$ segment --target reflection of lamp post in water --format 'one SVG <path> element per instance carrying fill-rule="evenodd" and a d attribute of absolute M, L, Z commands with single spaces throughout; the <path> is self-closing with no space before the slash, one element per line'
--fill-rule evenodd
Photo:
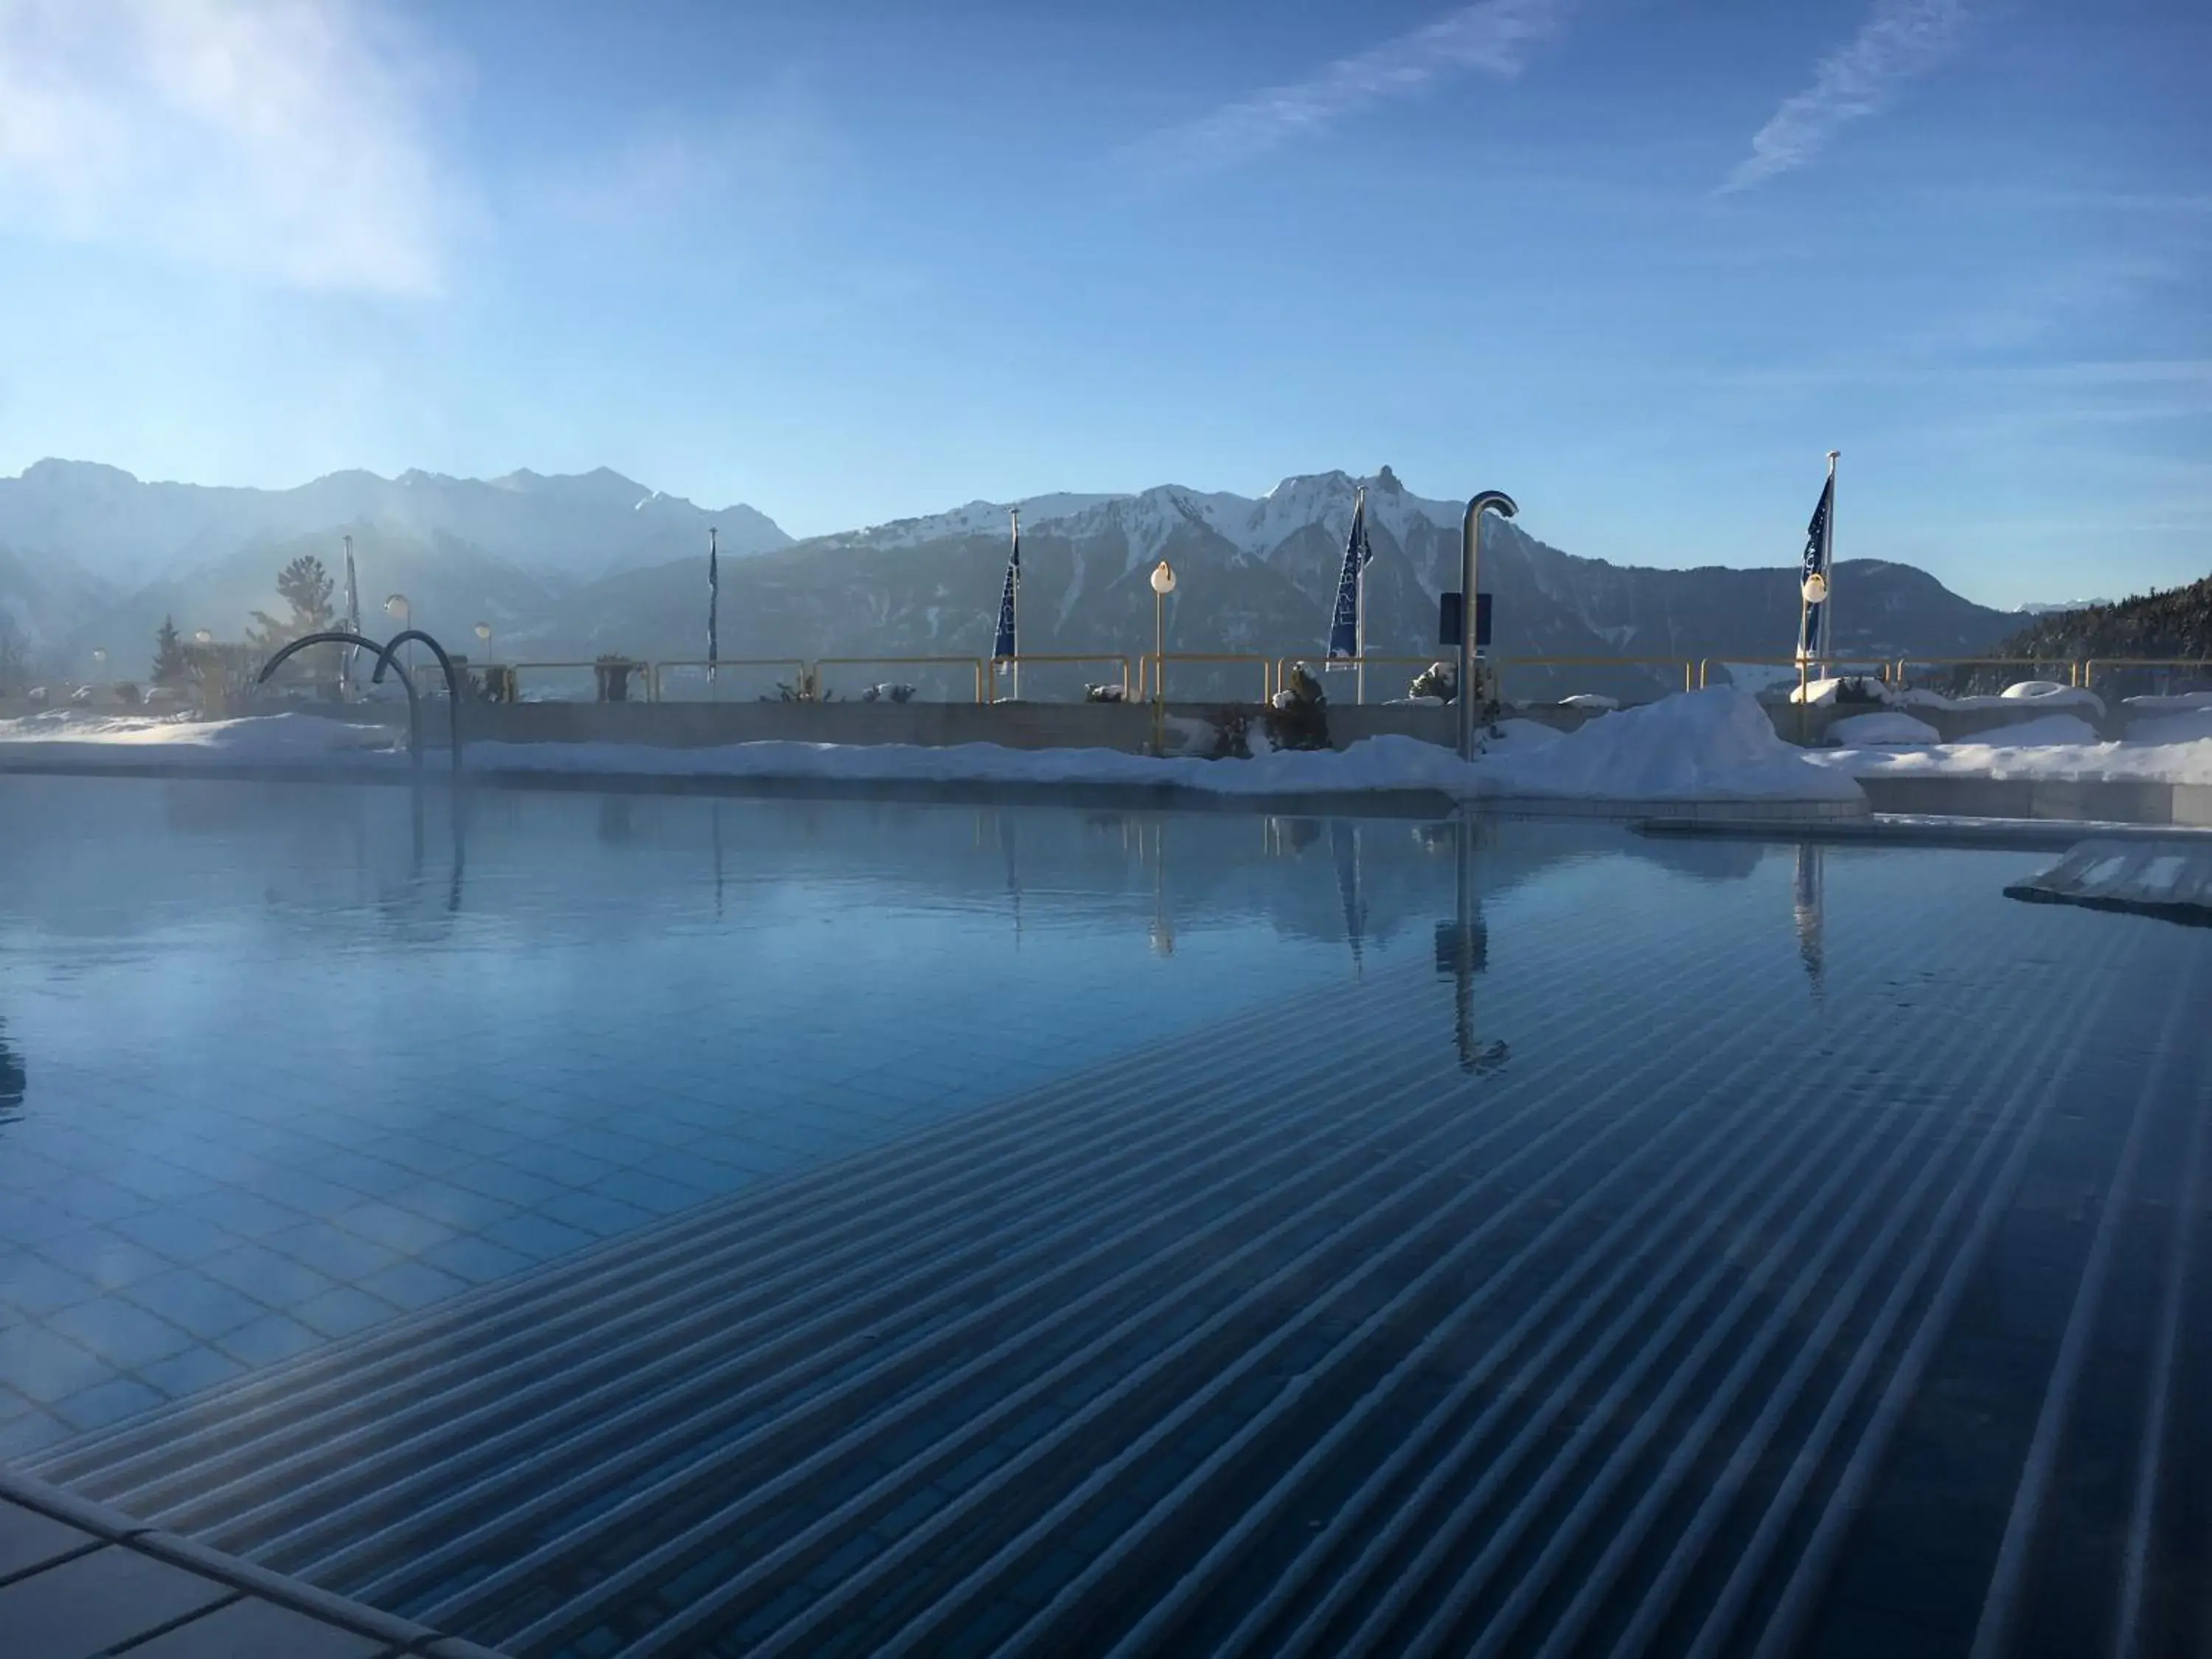
<path fill-rule="evenodd" d="M 1155 595 L 1154 713 L 1153 747 L 1156 754 L 1164 750 L 1164 600 L 1175 590 L 1177 578 L 1170 565 L 1163 557 L 1150 575 L 1150 584 Z"/>
<path fill-rule="evenodd" d="M 1470 1072 L 1503 1060 L 1505 1052 L 1502 1042 L 1478 1049 L 1473 1015 L 1474 978 L 1486 963 L 1486 930 L 1481 921 L 1474 889 L 1473 860 L 1475 827 L 1463 811 L 1452 823 L 1455 884 L 1455 919 L 1436 924 L 1435 961 L 1437 975 L 1453 979 L 1455 1042 L 1461 1069 Z"/>
<path fill-rule="evenodd" d="M 1150 929 L 1150 940 L 1154 952 L 1162 957 L 1173 956 L 1175 947 L 1175 934 L 1165 899 L 1163 823 L 1156 820 L 1152 826 L 1152 860 L 1155 880 L 1154 912 Z"/>

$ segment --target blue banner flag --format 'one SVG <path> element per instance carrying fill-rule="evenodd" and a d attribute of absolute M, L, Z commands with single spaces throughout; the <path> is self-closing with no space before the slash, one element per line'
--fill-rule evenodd
<path fill-rule="evenodd" d="M 1808 582 L 1817 574 L 1825 590 L 1832 580 L 1830 567 L 1832 547 L 1831 523 L 1835 478 L 1832 471 L 1808 526 L 1802 562 L 1802 580 Z M 1825 657 L 1828 648 L 1826 626 L 1829 602 L 1825 597 L 1819 604 L 1808 599 L 1804 604 L 1797 655 L 1802 660 Z"/>
<path fill-rule="evenodd" d="M 1364 489 L 1358 495 L 1342 564 L 1336 603 L 1328 638 L 1327 658 L 1332 661 L 1354 659 L 1364 654 L 1361 613 L 1364 570 L 1373 556 L 1364 526 Z"/>
<path fill-rule="evenodd" d="M 993 655 L 997 659 L 1010 659 L 1018 656 L 1018 594 L 1020 575 L 1020 547 L 1018 516 L 1012 522 L 1011 553 L 1002 590 Z"/>

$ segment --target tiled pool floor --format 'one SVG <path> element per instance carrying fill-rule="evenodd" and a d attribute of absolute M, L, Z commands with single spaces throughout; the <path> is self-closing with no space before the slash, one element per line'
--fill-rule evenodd
<path fill-rule="evenodd" d="M 515 1654 L 1708 1654 L 2187 1651 L 2212 1582 L 2212 1277 L 2205 1267 L 2212 933 L 2008 902 L 2001 890 L 2041 855 L 1644 845 L 1593 826 L 1498 825 L 1440 850 L 1428 827 L 1111 821 L 765 805 L 715 860 L 706 802 L 654 802 L 612 843 L 589 799 L 472 835 L 461 905 L 437 866 L 384 895 L 105 895 L 146 922 L 90 927 L 100 904 L 10 889 L 0 1003 L 29 1086 L 0 1160 L 22 1156 L 0 1297 L 63 1273 L 94 1289 L 14 1319 L 31 1472 L 283 1572 Z M 174 1328 L 250 1314 L 180 1348 L 228 1361 L 147 1415 L 71 1424 L 88 1389 L 151 1382 L 130 1310 Z M 116 1374 L 46 1401 L 41 1341 L 91 1355 L 111 1341 Z M 47 1247 L 96 1231 L 145 1253 L 111 1285 Z M 404 1079 L 386 1091 L 331 1085 L 332 1053 Z M 349 1331 L 308 1311 L 348 1293 L 384 1304 Z M 447 1276 L 413 1305 L 378 1288 L 399 1269 Z M 263 881 L 307 883 L 327 836 Z M 169 1169 L 180 1184 L 144 1191 L 117 1174 Z M 220 879 L 251 836 L 224 820 Z"/>

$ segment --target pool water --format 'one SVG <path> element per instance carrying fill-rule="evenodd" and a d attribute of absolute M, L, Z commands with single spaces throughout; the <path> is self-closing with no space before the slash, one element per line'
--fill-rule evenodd
<path fill-rule="evenodd" d="M 515 1653 L 1829 1653 L 2184 1651 L 2206 1614 L 2212 1276 L 2204 1272 L 2212 933 L 2003 898 L 2052 855 L 1655 839 L 1590 823 L 1363 820 L 554 793 L 418 798 L 399 788 L 4 779 L 0 809 L 0 1458 L 272 1566 Z"/>

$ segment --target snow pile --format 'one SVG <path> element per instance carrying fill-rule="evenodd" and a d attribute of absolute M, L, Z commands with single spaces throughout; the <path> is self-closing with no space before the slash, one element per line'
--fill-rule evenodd
<path fill-rule="evenodd" d="M 1906 689 L 1893 695 L 1891 701 L 1908 706 L 1960 711 L 1983 709 L 2017 710 L 2024 702 L 2043 707 L 2077 708 L 2101 716 L 2106 707 L 2102 697 L 2087 689 L 2065 686 L 2054 682 L 2021 682 L 1996 695 L 1981 694 L 1954 697 L 1921 688 Z"/>
<path fill-rule="evenodd" d="M 2197 735 L 2179 734 L 2168 741 L 2100 742 L 2093 728 L 2075 717 L 2060 715 L 1994 731 L 1972 742 L 1915 746 L 1849 748 L 1819 751 L 1808 758 L 1855 776 L 1964 775 L 2004 779 L 2154 781 L 2183 784 L 2212 784 L 2212 730 Z"/>
<path fill-rule="evenodd" d="M 1593 721 L 1530 753 L 1492 755 L 1479 766 L 1484 794 L 1650 801 L 1717 799 L 1849 801 L 1862 795 L 1846 776 L 1814 767 L 1805 752 L 1782 740 L 1766 713 L 1753 697 L 1730 687 L 1681 694 Z"/>
<path fill-rule="evenodd" d="M 1809 706 L 1824 706 L 1838 702 L 1879 705 L 1893 701 L 1893 694 L 1885 682 L 1875 676 L 1847 676 L 1812 680 L 1802 686 L 1792 688 L 1788 699 L 1792 705 L 1802 702 Z"/>
<path fill-rule="evenodd" d="M 1998 727 L 1976 735 L 1958 746 L 1980 746 L 2020 748 L 2056 745 L 2096 745 L 2101 741 L 2096 730 L 2086 721 L 2071 714 L 2057 714 Z"/>
<path fill-rule="evenodd" d="M 182 717 L 88 717 L 58 712 L 0 721 L 0 750 L 16 744 L 36 744 L 44 759 L 112 757 L 116 750 L 162 750 L 164 757 L 222 764 L 313 762 L 333 757 L 394 751 L 395 736 L 389 729 L 292 713 L 198 722 Z"/>
<path fill-rule="evenodd" d="M 2200 710 L 2212 711 L 2212 690 L 2178 694 L 2133 696 L 2123 699 L 2124 708 L 2133 713 L 2161 713 Z"/>
<path fill-rule="evenodd" d="M 1940 732 L 1926 723 L 1904 713 L 1886 710 L 1839 719 L 1828 728 L 1827 740 L 1832 745 L 1848 747 L 1898 744 L 1925 744 L 1941 742 Z"/>
<path fill-rule="evenodd" d="M 1618 699 L 1600 694 L 1583 693 L 1567 696 L 1559 700 L 1561 706 L 1600 714 L 1617 711 L 1620 706 Z"/>
<path fill-rule="evenodd" d="M 2126 730 L 2125 738 L 2130 744 L 2163 744 L 2184 743 L 2202 739 L 2212 739 L 2212 705 L 2167 715 L 2130 720 Z"/>
<path fill-rule="evenodd" d="M 1820 769 L 1777 736 L 1766 714 L 1750 696 L 1729 688 L 1683 695 L 1589 723 L 1571 734 L 1519 719 L 1503 722 L 1483 757 L 1468 763 L 1443 746 L 1399 734 L 1367 738 L 1342 751 L 1272 751 L 1243 762 L 1149 757 L 1101 749 L 1014 750 L 985 743 L 940 747 L 757 742 L 696 750 L 609 743 L 471 743 L 465 752 L 468 770 L 600 776 L 687 776 L 864 782 L 1010 783 L 1173 787 L 1234 796 L 1421 790 L 1468 799 L 1484 796 L 1644 801 L 1714 799 L 1819 802 L 1863 800 L 1856 784 L 1840 770 Z M 41 761 L 115 761 L 118 750 L 157 750 L 165 764 L 404 766 L 386 732 L 306 715 L 283 714 L 205 724 L 152 720 L 75 721 L 61 731 L 49 717 L 0 724 L 0 757 L 12 744 L 38 744 Z"/>

